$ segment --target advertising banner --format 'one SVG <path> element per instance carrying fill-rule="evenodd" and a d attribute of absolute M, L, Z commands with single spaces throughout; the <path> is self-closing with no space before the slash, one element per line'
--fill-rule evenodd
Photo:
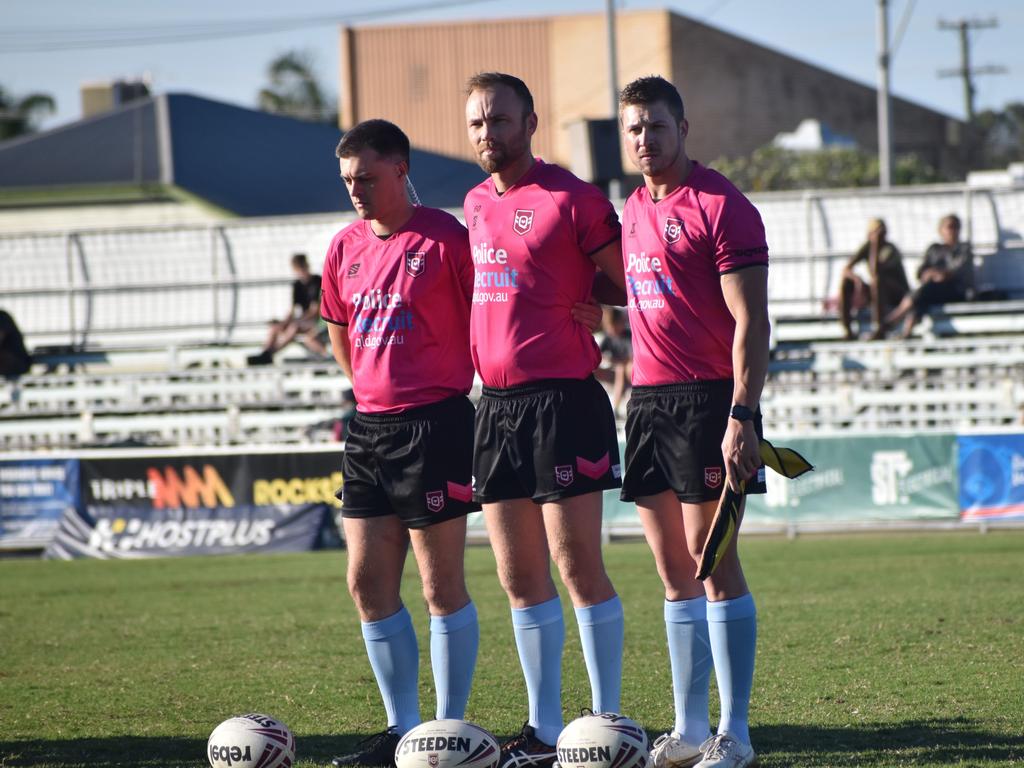
<path fill-rule="evenodd" d="M 46 557 L 65 559 L 82 557 L 119 558 L 311 550 L 316 544 L 328 513 L 341 505 L 334 495 L 341 482 L 340 452 L 321 453 L 184 456 L 125 458 L 93 458 L 81 460 L 81 509 L 65 513 L 57 533 L 46 552 Z"/>
<path fill-rule="evenodd" d="M 1004 519 L 1024 519 L 1024 434 L 1010 434 L 959 436 L 958 442 L 959 504 L 962 520 L 969 521 Z"/>
<path fill-rule="evenodd" d="M 0 547 L 8 549 L 44 547 L 51 541 L 65 512 L 75 510 L 79 503 L 79 465 L 77 459 L 25 459 L 13 461 L 0 461 Z"/>

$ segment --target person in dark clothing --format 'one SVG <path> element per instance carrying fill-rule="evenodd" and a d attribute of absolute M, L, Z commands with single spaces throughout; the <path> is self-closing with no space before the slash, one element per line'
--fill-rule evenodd
<path fill-rule="evenodd" d="M 930 245 L 917 272 L 919 286 L 912 294 L 908 295 L 886 319 L 888 323 L 904 322 L 901 338 L 905 339 L 910 336 L 915 325 L 930 307 L 950 302 L 965 301 L 972 297 L 974 286 L 974 258 L 969 243 L 960 241 L 961 221 L 955 214 L 949 214 L 940 221 L 939 231 L 941 242 Z"/>
<path fill-rule="evenodd" d="M 846 339 L 853 339 L 852 318 L 853 310 L 869 302 L 874 330 L 872 338 L 878 339 L 884 335 L 885 329 L 883 318 L 897 307 L 909 291 L 909 287 L 900 252 L 897 247 L 886 239 L 887 231 L 885 223 L 882 219 L 872 219 L 869 223 L 867 240 L 849 260 L 843 269 L 839 300 L 839 312 Z M 867 264 L 870 279 L 866 281 L 859 276 L 854 269 L 861 261 Z"/>
<path fill-rule="evenodd" d="M 304 345 L 313 352 L 321 356 L 326 355 L 327 350 L 320 338 L 320 310 L 321 276 L 312 273 L 305 253 L 293 254 L 291 264 L 297 279 L 292 284 L 292 304 L 285 319 L 272 321 L 267 340 L 261 353 L 248 357 L 249 365 L 270 365 L 273 361 L 273 355 L 298 336 Z"/>
<path fill-rule="evenodd" d="M 0 377 L 15 378 L 28 372 L 31 365 L 31 358 L 25 346 L 23 336 L 12 316 L 4 310 L 0 310 Z"/>

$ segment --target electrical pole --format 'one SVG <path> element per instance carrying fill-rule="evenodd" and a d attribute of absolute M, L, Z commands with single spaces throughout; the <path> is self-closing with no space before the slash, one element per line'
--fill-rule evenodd
<path fill-rule="evenodd" d="M 606 0 L 606 21 L 611 109 L 610 117 L 618 122 L 618 100 L 616 35 L 615 0 Z M 617 177 L 609 181 L 609 198 L 616 201 L 621 197 L 621 180 Z M 620 161 L 615 164 L 620 165 Z"/>
<path fill-rule="evenodd" d="M 877 115 L 878 144 L 879 156 L 879 185 L 881 189 L 889 189 L 891 185 L 892 161 L 890 95 L 890 56 L 888 26 L 888 0 L 878 0 L 877 27 L 878 60 Z"/>

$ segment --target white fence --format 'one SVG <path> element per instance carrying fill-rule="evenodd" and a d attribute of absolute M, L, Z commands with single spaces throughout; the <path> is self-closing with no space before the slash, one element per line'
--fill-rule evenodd
<path fill-rule="evenodd" d="M 257 341 L 267 320 L 285 310 L 289 303 L 289 255 L 306 251 L 314 267 L 319 266 L 333 233 L 345 223 L 341 215 L 279 218 L 168 228 L 86 230 L 59 234 L 0 235 L 0 306 L 13 314 L 31 345 L 56 344 L 127 346 L 198 342 L 232 343 Z M 961 216 L 978 258 L 978 287 L 1024 292 L 1024 189 L 970 189 L 961 184 L 881 190 L 763 194 L 753 197 L 766 223 L 772 261 L 769 289 L 773 314 L 819 313 L 823 299 L 836 293 L 843 261 L 863 243 L 868 218 L 886 218 L 891 239 L 901 248 L 911 275 L 925 247 L 936 239 L 938 219 L 951 211 Z"/>

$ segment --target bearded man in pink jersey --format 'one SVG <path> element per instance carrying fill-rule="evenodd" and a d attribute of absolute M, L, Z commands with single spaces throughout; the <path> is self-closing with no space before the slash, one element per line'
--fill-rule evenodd
<path fill-rule="evenodd" d="M 665 589 L 664 611 L 673 678 L 675 727 L 657 740 L 651 754 L 655 768 L 742 768 L 755 762 L 747 721 L 756 643 L 756 610 L 739 561 L 734 537 L 717 569 L 703 584 L 694 577 L 724 483 L 736 490 L 744 480 L 747 493 L 764 493 L 764 471 L 759 455 L 761 424 L 758 403 L 767 372 L 769 333 L 767 306 L 768 251 L 762 219 L 752 204 L 724 177 L 687 157 L 685 144 L 688 128 L 682 100 L 674 86 L 660 77 L 645 77 L 628 84 L 620 94 L 620 121 L 629 156 L 646 181 L 624 205 L 622 250 L 634 347 L 633 388 L 627 411 L 625 468 L 621 498 L 635 501 Z M 716 735 L 711 737 L 708 712 L 709 677 L 713 665 L 720 693 L 722 714 Z"/>
<path fill-rule="evenodd" d="M 620 486 L 620 466 L 614 417 L 607 394 L 592 375 L 602 356 L 590 332 L 570 317 L 570 307 L 594 294 L 598 300 L 623 303 L 619 221 L 612 206 L 600 191 L 562 169 L 533 157 L 530 142 L 538 121 L 528 87 L 518 78 L 502 73 L 482 73 L 471 78 L 467 86 L 466 120 L 470 143 L 489 179 L 469 192 L 464 205 L 475 271 L 471 325 L 472 358 L 484 386 L 476 417 L 474 472 L 476 500 L 482 503 L 501 583 L 509 598 L 516 641 L 527 687 L 529 716 L 520 734 L 502 746 L 501 768 L 545 768 L 555 761 L 555 742 L 563 726 L 560 681 L 564 625 L 561 605 L 549 569 L 553 558 L 575 606 L 595 711 L 618 712 L 621 681 L 623 622 L 622 605 L 604 569 L 601 551 L 602 491 Z M 604 273 L 595 282 L 596 266 Z"/>
<path fill-rule="evenodd" d="M 348 552 L 348 586 L 361 618 L 363 639 L 388 717 L 387 730 L 365 741 L 356 753 L 333 760 L 336 766 L 394 766 L 394 751 L 401 736 L 420 722 L 418 695 L 418 645 L 410 615 L 401 602 L 399 586 L 410 540 L 420 571 L 430 618 L 430 647 L 439 718 L 463 719 L 476 661 L 479 634 L 476 610 L 466 588 L 463 568 L 467 513 L 480 508 L 473 503 L 471 473 L 474 408 L 467 397 L 474 375 L 469 349 L 469 318 L 474 272 L 465 228 L 447 212 L 411 204 L 405 192 L 410 160 L 410 141 L 398 127 L 384 120 L 368 120 L 346 132 L 336 151 L 342 176 L 360 219 L 336 234 L 329 248 L 323 269 L 321 311 L 328 324 L 333 354 L 353 385 L 358 408 L 347 435 L 343 467 L 342 512 Z"/>

